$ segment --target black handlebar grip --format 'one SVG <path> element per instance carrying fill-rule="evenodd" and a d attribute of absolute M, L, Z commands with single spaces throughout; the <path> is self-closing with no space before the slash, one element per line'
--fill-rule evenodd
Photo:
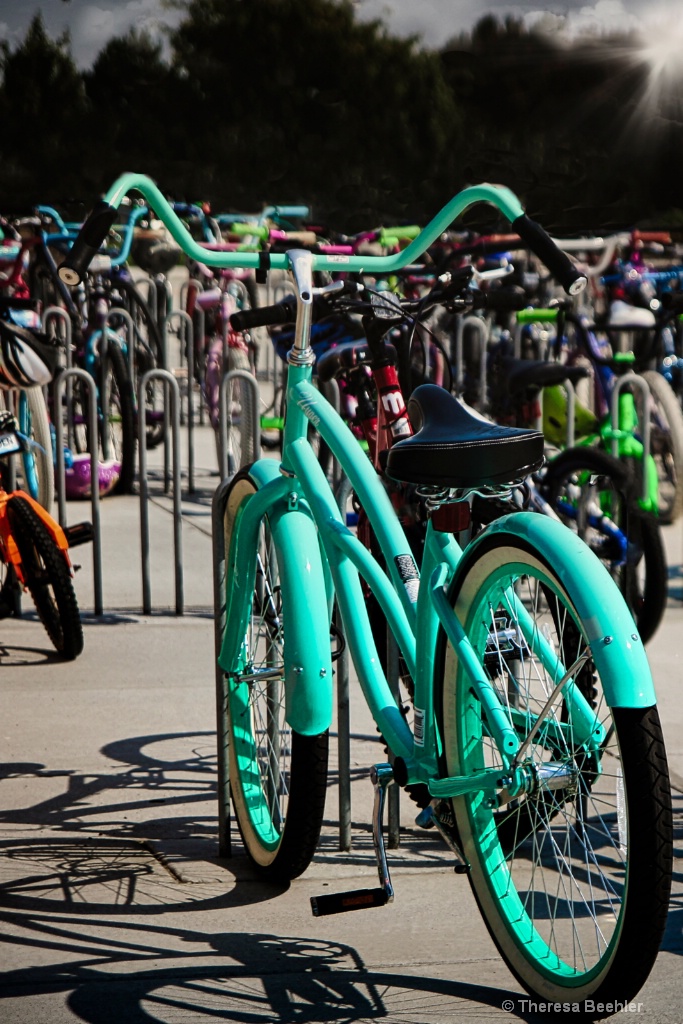
<path fill-rule="evenodd" d="M 244 310 L 233 313 L 230 317 L 230 324 L 234 331 L 244 331 L 252 328 L 288 324 L 293 323 L 296 319 L 296 300 L 294 296 L 290 296 L 273 305 Z"/>
<path fill-rule="evenodd" d="M 587 282 L 586 276 L 579 271 L 569 258 L 555 243 L 547 233 L 540 225 L 529 218 L 525 213 L 512 222 L 512 227 L 529 247 L 548 269 L 569 295 L 575 295 L 582 291 Z"/>
<path fill-rule="evenodd" d="M 117 216 L 117 209 L 110 206 L 106 201 L 101 200 L 87 217 L 64 261 L 60 266 L 58 271 L 60 279 L 69 286 L 73 287 L 81 282 L 93 258 L 99 250 L 107 236 Z"/>

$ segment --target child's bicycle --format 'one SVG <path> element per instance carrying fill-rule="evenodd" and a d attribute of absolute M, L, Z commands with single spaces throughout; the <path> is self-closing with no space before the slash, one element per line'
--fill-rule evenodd
<path fill-rule="evenodd" d="M 387 474 L 415 485 L 429 497 L 431 512 L 420 573 L 377 473 L 355 438 L 312 384 L 308 335 L 314 293 L 312 272 L 340 266 L 325 256 L 293 251 L 268 256 L 270 267 L 292 270 L 298 302 L 296 335 L 289 362 L 282 462 L 266 458 L 235 474 L 225 495 L 226 607 L 220 664 L 227 677 L 226 721 L 233 802 L 247 852 L 264 879 L 292 879 L 307 868 L 317 845 L 326 791 L 328 730 L 332 720 L 331 621 L 335 600 L 364 695 L 396 761 L 373 767 L 379 888 L 315 898 L 312 909 L 318 915 L 384 905 L 393 898 L 381 831 L 387 785 L 427 785 L 433 801 L 420 821 L 437 827 L 468 875 L 482 915 L 499 950 L 520 983 L 536 996 L 598 1017 L 606 1001 L 631 999 L 654 964 L 665 923 L 672 868 L 670 789 L 653 685 L 641 641 L 623 600 L 603 566 L 576 536 L 551 518 L 520 512 L 498 519 L 462 551 L 451 533 L 463 497 L 475 491 L 501 495 L 543 459 L 542 433 L 494 426 L 474 417 L 440 387 L 425 385 L 414 398 L 423 419 L 420 431 L 389 449 Z M 527 218 L 514 195 L 500 186 L 481 185 L 459 193 L 402 253 L 388 257 L 348 256 L 347 270 L 391 272 L 416 258 L 469 205 L 481 201 L 493 203 L 569 291 L 578 291 L 585 281 L 541 229 Z M 86 223 L 62 272 L 78 279 L 127 190 L 138 189 L 148 199 L 187 254 L 197 259 L 195 245 L 149 178 L 127 174 L 116 182 Z M 376 594 L 414 683 L 414 725 L 410 729 L 382 674 L 361 590 L 361 575 Z M 311 421 L 343 467 L 378 539 L 388 575 L 348 528 L 306 436 Z M 215 254 L 215 266 L 258 265 L 264 254 Z"/>
<path fill-rule="evenodd" d="M 42 506 L 26 492 L 17 489 L 8 494 L 0 482 L 0 619 L 16 611 L 18 594 L 24 588 L 30 592 L 38 615 L 56 650 L 63 658 L 71 660 L 77 657 L 83 649 L 83 633 L 79 610 L 72 582 L 73 571 L 69 555 L 69 536 Z M 0 459 L 22 451 L 22 439 L 17 433 L 16 422 L 10 413 L 0 413 Z M 90 539 L 89 531 L 82 525 L 71 530 L 78 539 Z"/>

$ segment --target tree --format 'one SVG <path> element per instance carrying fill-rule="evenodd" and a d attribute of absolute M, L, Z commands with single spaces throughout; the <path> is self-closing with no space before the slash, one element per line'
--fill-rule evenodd
<path fill-rule="evenodd" d="M 69 36 L 64 34 L 54 41 L 46 33 L 42 18 L 39 13 L 33 18 L 22 42 L 12 51 L 5 43 L 0 54 L 3 80 L 0 95 L 0 114 L 3 130 L 0 140 L 0 183 L 5 209 L 12 208 L 13 204 L 36 203 L 59 180 L 61 188 L 78 179 L 79 137 L 87 107 L 82 79 L 71 57 Z"/>
<path fill-rule="evenodd" d="M 203 185 L 224 207 L 253 206 L 262 200 L 305 199 L 323 207 L 336 224 L 366 223 L 378 217 L 419 216 L 434 207 L 434 198 L 448 180 L 451 193 L 458 186 L 452 175 L 454 147 L 460 116 L 434 56 L 420 51 L 414 40 L 392 39 L 381 22 L 356 24 L 351 3 L 324 0 L 192 0 L 185 19 L 171 36 L 175 64 L 188 86 L 187 100 L 193 111 L 193 135 L 203 156 Z"/>

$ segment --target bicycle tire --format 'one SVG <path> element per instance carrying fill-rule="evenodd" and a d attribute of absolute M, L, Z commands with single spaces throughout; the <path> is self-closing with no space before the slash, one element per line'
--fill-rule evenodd
<path fill-rule="evenodd" d="M 57 652 L 67 660 L 74 660 L 83 650 L 83 630 L 77 601 L 69 569 L 65 559 L 40 518 L 27 500 L 19 496 L 9 497 L 7 505 L 7 513 L 14 538 L 19 550 L 25 582 L 35 605 L 38 616 Z"/>
<path fill-rule="evenodd" d="M 664 523 L 672 523 L 683 513 L 683 414 L 678 398 L 667 380 L 658 371 L 650 370 L 642 373 L 643 379 L 647 382 L 652 400 L 650 412 L 650 450 L 657 466 L 659 483 L 659 519 Z"/>
<path fill-rule="evenodd" d="M 551 506 L 565 523 L 581 536 L 609 569 L 633 614 L 643 643 L 651 639 L 660 623 L 666 606 L 668 587 L 668 572 L 661 530 L 655 517 L 641 511 L 637 503 L 637 482 L 629 466 L 595 447 L 574 447 L 563 452 L 550 462 L 541 484 L 541 490 Z M 626 537 L 629 545 L 625 564 L 617 567 L 613 542 L 581 518 L 581 511 L 590 501 L 600 505 Z M 575 518 L 570 518 L 563 510 L 562 501 L 565 497 L 576 512 Z"/>
<path fill-rule="evenodd" d="M 22 452 L 21 459 L 23 481 L 25 490 L 47 510 L 51 511 L 54 503 L 55 491 L 52 441 L 49 417 L 41 387 L 36 386 L 24 390 L 19 394 L 18 413 L 19 430 L 36 443 L 39 447 Z"/>
<path fill-rule="evenodd" d="M 565 668 L 585 653 L 596 683 L 595 720 L 603 725 L 605 735 L 597 753 L 589 753 L 576 741 L 561 695 L 531 742 L 523 766 L 532 773 L 551 758 L 551 771 L 564 770 L 573 788 L 547 789 L 541 781 L 520 803 L 501 801 L 520 826 L 512 847 L 500 838 L 504 812 L 479 793 L 452 799 L 457 832 L 468 863 L 472 891 L 493 941 L 519 983 L 532 995 L 561 1005 L 559 1013 L 600 1017 L 612 1012 L 595 1010 L 598 1004 L 630 1001 L 643 985 L 655 961 L 666 923 L 673 861 L 671 795 L 657 708 L 608 707 L 602 681 L 624 670 L 617 652 L 601 651 L 602 676 L 598 672 L 577 607 L 596 608 L 584 590 L 578 602 L 577 578 L 555 570 L 529 542 L 501 532 L 484 538 L 454 581 L 449 597 L 464 628 L 494 687 L 508 684 L 504 645 L 514 634 L 526 645 L 524 675 L 517 679 L 518 704 L 506 702 L 508 720 L 522 740 L 553 690 L 556 678 L 548 674 L 523 635 L 523 618 L 506 596 L 513 592 L 531 617 L 526 636 L 544 635 L 560 653 Z M 448 777 L 470 772 L 476 767 L 504 767 L 488 731 L 487 720 L 452 647 L 441 637 L 438 651 L 436 709 L 443 749 L 440 768 Z M 552 594 L 562 612 L 552 611 L 544 598 Z M 563 635 L 564 623 L 572 624 L 568 638 Z M 499 667 L 491 665 L 491 651 Z"/>
<path fill-rule="evenodd" d="M 284 664 L 285 624 L 290 611 L 284 606 L 278 561 L 267 515 L 261 526 L 253 593 L 248 594 L 247 629 L 238 662 L 231 673 L 225 720 L 229 739 L 229 772 L 232 801 L 245 850 L 258 874 L 270 881 L 288 881 L 304 873 L 316 849 L 322 823 L 327 782 L 328 730 L 318 735 L 303 735 L 290 728 L 284 718 Z M 226 499 L 225 552 L 229 553 L 233 530 L 246 504 L 257 491 L 246 470 L 235 475 Z M 264 690 L 253 677 L 261 668 L 282 670 L 278 677 L 269 679 Z"/>

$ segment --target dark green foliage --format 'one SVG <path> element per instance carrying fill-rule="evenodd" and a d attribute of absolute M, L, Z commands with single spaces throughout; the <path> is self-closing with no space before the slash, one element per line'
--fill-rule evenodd
<path fill-rule="evenodd" d="M 68 38 L 50 40 L 38 15 L 19 46 L 1 48 L 0 210 L 10 212 L 31 203 L 81 198 L 87 205 L 123 170 L 146 171 L 176 198 L 209 199 L 216 209 L 257 209 L 265 202 L 309 202 L 320 219 L 348 231 L 396 219 L 424 220 L 465 184 L 483 180 L 503 182 L 519 193 L 531 213 L 555 231 L 623 226 L 681 205 L 678 195 L 683 149 L 681 123 L 667 111 L 646 119 L 639 105 L 647 86 L 647 70 L 631 37 L 562 45 L 510 18 L 503 22 L 489 15 L 438 54 L 421 48 L 418 41 L 393 38 L 382 22 L 358 23 L 348 0 L 193 0 L 183 4 L 184 21 L 170 34 L 170 51 L 136 31 L 107 42 L 90 70 L 79 72 L 71 57 Z"/>

